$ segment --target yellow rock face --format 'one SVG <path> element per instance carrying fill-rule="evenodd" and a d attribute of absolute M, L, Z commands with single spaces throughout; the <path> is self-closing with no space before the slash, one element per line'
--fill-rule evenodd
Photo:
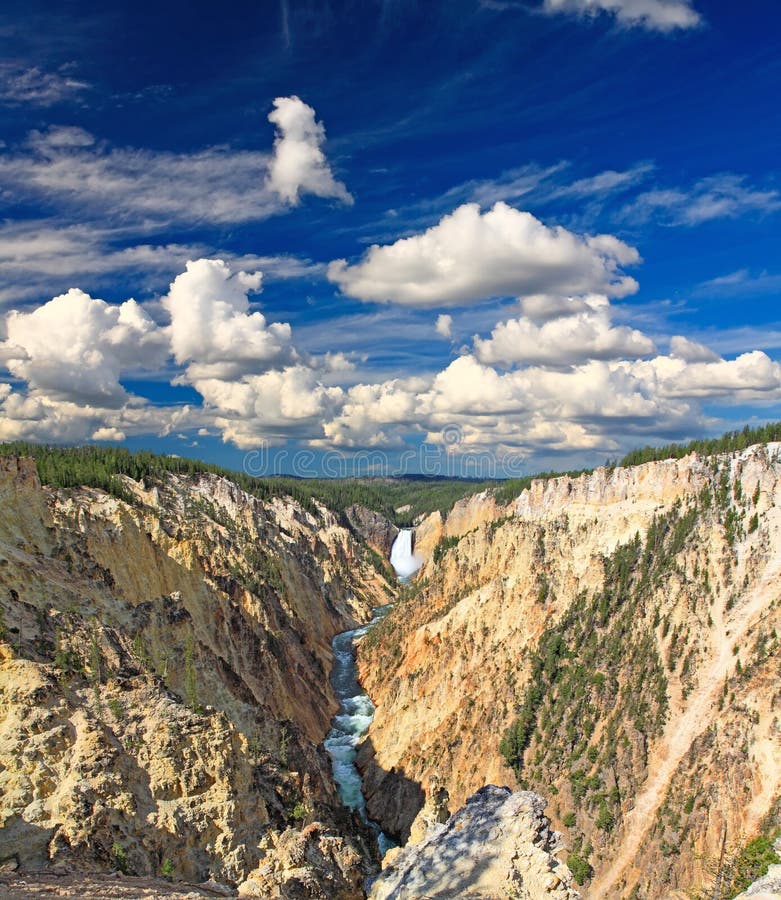
<path fill-rule="evenodd" d="M 328 680 L 331 636 L 368 619 L 371 608 L 386 600 L 387 588 L 351 536 L 326 510 L 315 517 L 290 500 L 259 501 L 223 478 L 166 476 L 151 486 L 126 481 L 137 502 L 130 505 L 93 488 L 59 492 L 40 487 L 32 461 L 3 458 L 0 462 L 0 856 L 29 866 L 106 867 L 142 874 L 170 874 L 189 879 L 240 882 L 268 855 L 260 841 L 320 815 L 327 836 L 339 807 L 327 758 L 320 746 L 336 707 Z M 340 853 L 352 854 L 348 839 L 335 838 Z M 308 876 L 316 883 L 324 875 L 315 869 Z"/>
<path fill-rule="evenodd" d="M 545 681 L 522 771 L 524 783 L 550 800 L 549 813 L 571 847 L 580 839 L 594 873 L 581 890 L 592 898 L 627 897 L 636 885 L 642 897 L 662 897 L 704 884 L 726 827 L 731 848 L 755 833 L 781 793 L 779 638 L 781 630 L 781 473 L 777 444 L 718 459 L 695 457 L 536 482 L 505 511 L 497 511 L 490 499 L 471 498 L 453 518 L 452 533 L 431 517 L 417 530 L 417 549 L 433 547 L 444 533 L 465 535 L 436 564 L 430 558 L 418 576 L 419 593 L 395 611 L 359 651 L 359 671 L 378 710 L 361 753 L 370 814 L 392 832 L 404 834 L 434 786 L 448 790 L 451 812 L 484 783 L 518 785 L 499 750 L 499 741 L 524 702 L 540 638 L 561 628 L 567 643 L 559 681 Z M 617 582 L 606 583 L 607 558 L 638 535 L 639 555 L 630 572 L 629 608 L 613 597 Z M 646 546 L 646 537 L 665 514 L 671 524 L 657 548 Z M 695 519 L 676 546 L 673 526 L 691 510 Z M 590 671 L 572 673 L 578 659 L 592 659 Z M 604 657 L 593 660 L 586 651 L 592 638 Z M 607 620 L 599 621 L 600 599 L 607 591 Z M 566 715 L 567 705 L 584 709 L 573 722 Z M 663 574 L 642 582 L 643 569 Z M 574 692 L 570 702 L 559 696 L 565 688 Z"/>

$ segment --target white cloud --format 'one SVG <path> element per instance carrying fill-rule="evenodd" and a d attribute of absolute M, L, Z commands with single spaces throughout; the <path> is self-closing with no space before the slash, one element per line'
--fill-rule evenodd
<path fill-rule="evenodd" d="M 344 186 L 334 180 L 320 146 L 325 135 L 321 124 L 314 122 L 314 111 L 296 98 L 278 98 L 276 111 L 271 114 L 279 130 L 273 156 L 265 152 L 214 146 L 190 153 L 175 153 L 128 147 L 112 147 L 80 128 L 56 127 L 31 133 L 24 148 L 0 154 L 0 183 L 9 199 L 44 201 L 67 212 L 76 209 L 83 220 L 90 215 L 139 230 L 148 230 L 179 223 L 187 225 L 240 223 L 261 220 L 289 208 L 306 193 L 352 201 Z"/>
<path fill-rule="evenodd" d="M 670 356 L 689 362 L 711 362 L 718 361 L 719 357 L 717 353 L 703 344 L 690 339 L 681 335 L 671 336 L 670 343 Z"/>
<path fill-rule="evenodd" d="M 396 379 L 374 384 L 359 384 L 351 387 L 344 397 L 337 412 L 323 425 L 324 439 L 317 442 L 318 446 L 348 449 L 382 447 L 403 447 L 405 432 L 420 430 L 417 421 L 419 395 L 428 385 L 428 381 L 420 378 Z"/>
<path fill-rule="evenodd" d="M 187 264 L 186 271 L 176 278 L 162 304 L 171 317 L 171 346 L 176 363 L 187 366 L 187 380 L 215 378 L 232 379 L 244 374 L 260 371 L 295 360 L 296 354 L 291 343 L 291 329 L 287 323 L 268 323 L 261 312 L 249 312 L 249 294 L 260 290 L 262 276 L 260 272 L 250 274 L 240 271 L 234 274 L 223 260 L 201 259 Z"/>
<path fill-rule="evenodd" d="M 221 429 L 224 440 L 233 442 L 242 449 L 254 448 L 262 440 L 271 441 L 298 438 L 316 440 L 323 432 L 323 424 L 331 420 L 343 398 L 343 390 L 338 387 L 327 387 L 320 382 L 317 371 L 300 364 L 258 375 L 245 377 L 239 382 L 222 381 L 214 379 L 195 379 L 194 386 L 203 396 L 208 406 L 216 410 L 215 425 Z"/>
<path fill-rule="evenodd" d="M 475 355 L 480 362 L 508 366 L 520 363 L 532 363 L 562 367 L 594 359 L 634 358 L 650 355 L 656 349 L 652 340 L 638 330 L 625 326 L 616 326 L 611 323 L 609 302 L 606 297 L 597 295 L 586 298 L 585 308 L 572 315 L 561 316 L 539 325 L 529 318 L 512 319 L 498 324 L 489 339 L 484 340 L 476 336 L 474 341 Z"/>
<path fill-rule="evenodd" d="M 365 301 L 394 302 L 409 306 L 432 307 L 475 303 L 492 297 L 544 293 L 575 294 L 593 291 L 621 297 L 637 290 L 637 282 L 621 272 L 619 267 L 640 262 L 636 249 L 609 235 L 579 236 L 559 226 L 548 227 L 528 213 L 499 202 L 483 214 L 477 204 L 462 205 L 425 232 L 385 246 L 373 245 L 359 263 L 351 266 L 344 260 L 336 260 L 329 265 L 328 276 L 345 294 Z"/>
<path fill-rule="evenodd" d="M 39 220 L 1 223 L 0 230 L 0 305 L 17 305 L 31 298 L 50 297 L 65 285 L 88 284 L 93 291 L 110 281 L 115 274 L 133 275 L 139 289 L 153 289 L 160 281 L 183 269 L 187 261 L 208 255 L 210 250 L 204 245 L 171 243 L 165 244 L 143 243 L 116 246 L 128 236 L 120 230 L 82 225 L 58 226 L 55 220 Z M 247 271 L 262 269 L 267 280 L 280 279 L 322 277 L 326 266 L 290 256 L 233 255 L 219 252 L 215 254 L 233 266 Z"/>
<path fill-rule="evenodd" d="M 203 259 L 190 263 L 152 314 L 132 299 L 114 306 L 74 289 L 29 312 L 10 312 L 0 328 L 0 361 L 18 383 L 0 385 L 0 437 L 58 441 L 115 440 L 138 434 L 216 434 L 242 448 L 290 440 L 321 449 L 402 448 L 411 436 L 446 445 L 453 452 L 480 450 L 496 454 L 612 453 L 656 436 L 685 436 L 708 425 L 707 404 L 767 406 L 781 402 L 781 365 L 757 350 L 724 360 L 704 344 L 679 334 L 670 338 L 670 355 L 656 355 L 651 339 L 637 330 L 613 324 L 608 298 L 589 294 L 565 299 L 537 294 L 521 301 L 522 316 L 498 323 L 489 338 L 475 338 L 474 352 L 465 351 L 442 370 L 410 378 L 357 378 L 352 361 L 337 351 L 317 359 L 296 351 L 289 325 L 269 322 L 251 307 L 250 295 L 261 287 L 261 274 L 235 271 L 224 261 Z M 122 380 L 129 372 L 191 386 L 203 397 L 200 406 L 154 405 L 124 389 Z M 168 312 L 171 324 L 156 319 Z"/>
<path fill-rule="evenodd" d="M 325 130 L 322 123 L 316 121 L 314 109 L 295 96 L 274 99 L 274 109 L 267 118 L 277 127 L 273 156 L 269 166 L 268 185 L 285 201 L 293 205 L 298 203 L 302 193 L 311 193 L 321 197 L 332 197 L 352 205 L 353 199 L 343 183 L 335 180 L 322 149 L 325 138 Z"/>
<path fill-rule="evenodd" d="M 90 87 L 87 83 L 76 78 L 69 74 L 69 66 L 56 71 L 47 72 L 37 67 L 25 67 L 9 63 L 5 63 L 0 66 L 0 103 L 9 106 L 31 105 L 41 107 L 47 107 L 77 98 Z"/>
<path fill-rule="evenodd" d="M 664 32 L 695 27 L 702 22 L 701 16 L 693 7 L 691 0 L 544 0 L 542 8 L 549 13 L 570 13 L 595 17 L 601 13 L 613 14 L 621 24 L 627 26 L 637 26 Z"/>
<path fill-rule="evenodd" d="M 453 316 L 446 314 L 441 314 L 436 318 L 435 329 L 436 333 L 443 337 L 448 338 L 452 337 Z"/>
<path fill-rule="evenodd" d="M 298 355 L 292 346 L 290 325 L 267 322 L 261 313 L 250 311 L 248 295 L 260 289 L 261 273 L 232 272 L 224 261 L 203 259 L 188 263 L 161 302 L 159 311 L 170 314 L 171 324 L 159 324 L 133 299 L 114 306 L 74 288 L 29 312 L 12 311 L 4 317 L 5 340 L 0 341 L 0 362 L 26 388 L 0 392 L 2 422 L 0 437 L 66 441 L 123 439 L 119 435 L 167 432 L 176 428 L 221 428 L 226 439 L 256 442 L 265 434 L 297 433 L 302 422 L 308 434 L 320 434 L 319 417 L 327 417 L 328 404 L 341 396 L 341 389 L 324 387 L 318 380 L 318 371 L 345 372 L 351 362 L 336 353 L 324 359 L 297 363 Z M 154 406 L 125 390 L 121 380 L 125 374 L 150 375 L 194 386 L 204 397 L 204 407 Z M 170 371 L 171 355 L 178 368 Z"/>
<path fill-rule="evenodd" d="M 639 224 L 656 218 L 664 224 L 694 226 L 716 219 L 733 218 L 752 213 L 767 214 L 781 209 L 781 194 L 776 190 L 760 190 L 746 185 L 746 176 L 731 174 L 722 174 L 701 179 L 688 189 L 660 189 L 642 193 L 622 210 L 621 218 Z"/>
<path fill-rule="evenodd" d="M 167 355 L 167 340 L 144 310 L 132 299 L 120 305 L 110 305 L 75 288 L 28 313 L 13 311 L 6 316 L 7 339 L 4 345 L 7 369 L 15 376 L 27 382 L 29 388 L 54 399 L 107 407 L 119 407 L 128 398 L 119 381 L 122 371 L 160 368 Z"/>
<path fill-rule="evenodd" d="M 674 357 L 658 357 L 647 362 L 639 362 L 634 365 L 638 374 L 644 377 L 650 368 L 659 382 L 661 395 L 669 397 L 701 398 L 711 400 L 718 398 L 729 403 L 758 402 L 781 399 L 781 365 L 770 359 L 763 351 L 751 351 L 731 360 L 720 359 L 692 362 Z"/>

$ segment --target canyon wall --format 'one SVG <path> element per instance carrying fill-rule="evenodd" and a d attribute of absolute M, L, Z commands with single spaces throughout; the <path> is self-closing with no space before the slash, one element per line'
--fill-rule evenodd
<path fill-rule="evenodd" d="M 440 523 L 437 541 L 450 536 L 434 554 L 433 523 L 425 524 L 417 549 L 431 541 L 427 561 L 403 602 L 359 647 L 359 671 L 378 710 L 360 754 L 370 815 L 401 840 L 416 831 L 415 816 L 434 794 L 446 791 L 452 811 L 486 782 L 530 788 L 550 800 L 548 813 L 568 844 L 567 860 L 587 898 L 682 896 L 708 882 L 723 845 L 731 853 L 753 834 L 776 823 L 781 789 L 779 627 L 781 623 L 781 469 L 777 443 L 717 458 L 690 457 L 535 482 L 509 507 L 499 511 L 490 496 L 465 501 L 458 518 L 469 522 L 449 536 Z"/>
<path fill-rule="evenodd" d="M 27 867 L 116 868 L 137 874 L 167 874 L 198 881 L 248 882 L 247 892 L 269 897 L 289 883 L 327 884 L 330 897 L 361 897 L 361 881 L 372 856 L 368 834 L 341 808 L 321 744 L 337 706 L 329 685 L 332 635 L 369 619 L 371 608 L 387 600 L 390 588 L 366 551 L 328 510 L 307 511 L 290 499 L 258 500 L 222 477 L 165 475 L 141 483 L 122 479 L 129 503 L 95 489 L 52 490 L 41 486 L 32 460 L 1 458 L 0 471 L 0 859 Z"/>

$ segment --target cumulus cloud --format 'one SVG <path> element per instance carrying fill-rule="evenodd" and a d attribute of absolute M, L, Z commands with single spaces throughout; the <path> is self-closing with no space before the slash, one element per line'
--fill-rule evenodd
<path fill-rule="evenodd" d="M 658 357 L 645 363 L 639 362 L 635 364 L 635 371 L 644 378 L 651 370 L 658 382 L 662 396 L 710 399 L 718 398 L 734 403 L 781 399 L 781 365 L 770 359 L 763 351 L 752 351 L 741 355 L 733 360 L 720 359 L 693 362 L 673 357 Z"/>
<path fill-rule="evenodd" d="M 584 299 L 585 308 L 571 315 L 559 316 L 539 325 L 529 318 L 512 319 L 498 324 L 494 329 L 490 338 L 484 340 L 476 336 L 474 342 L 475 354 L 478 360 L 484 363 L 508 366 L 520 363 L 534 363 L 557 366 L 566 366 L 592 359 L 636 358 L 650 355 L 656 349 L 653 341 L 639 331 L 626 326 L 614 326 L 611 321 L 609 300 L 605 297 L 596 295 Z"/>
<path fill-rule="evenodd" d="M 701 179 L 688 189 L 659 189 L 642 193 L 621 211 L 621 218 L 639 225 L 655 218 L 665 224 L 693 226 L 716 219 L 735 218 L 751 213 L 762 214 L 771 213 L 781 209 L 781 193 L 774 189 L 766 190 L 757 189 L 746 184 L 746 175 L 724 174 Z"/>
<path fill-rule="evenodd" d="M 703 344 L 690 339 L 681 335 L 676 335 L 671 337 L 670 342 L 670 356 L 688 362 L 709 362 L 718 361 L 720 358 L 717 353 Z"/>
<path fill-rule="evenodd" d="M 123 371 L 160 367 L 167 355 L 167 341 L 147 313 L 132 299 L 118 305 L 112 305 L 76 289 L 72 289 L 30 312 L 11 311 L 6 318 L 6 341 L 2 345 L 8 370 L 35 390 L 55 399 L 109 407 L 121 405 L 128 397 L 119 380 Z"/>
<path fill-rule="evenodd" d="M 448 339 L 452 337 L 452 333 L 453 317 L 448 314 L 439 314 L 435 324 L 435 330 L 437 334 Z"/>
<path fill-rule="evenodd" d="M 317 442 L 318 446 L 346 449 L 402 447 L 404 443 L 404 434 L 421 428 L 417 422 L 418 398 L 429 383 L 426 379 L 411 378 L 407 379 L 394 379 L 380 383 L 355 385 L 345 394 L 338 409 L 328 422 L 324 423 L 324 439 Z"/>
<path fill-rule="evenodd" d="M 328 387 L 321 382 L 317 370 L 298 364 L 279 370 L 271 370 L 261 375 L 244 377 L 239 383 L 212 379 L 195 379 L 194 386 L 202 395 L 207 405 L 215 411 L 214 423 L 221 431 L 224 439 L 243 449 L 255 448 L 262 440 L 271 443 L 292 438 L 316 440 L 322 435 L 324 424 L 332 419 L 343 398 L 341 387 Z"/>
<path fill-rule="evenodd" d="M 781 403 L 781 365 L 756 349 L 726 360 L 701 343 L 679 334 L 670 338 L 668 355 L 659 354 L 646 334 L 612 322 L 609 299 L 603 295 L 530 295 L 521 302 L 521 316 L 505 320 L 441 370 L 409 378 L 372 378 L 338 350 L 317 359 L 296 349 L 289 324 L 268 322 L 250 301 L 262 284 L 261 273 L 240 271 L 223 260 L 203 259 L 188 263 L 159 304 L 145 306 L 132 300 L 113 305 L 75 289 L 58 296 L 30 312 L 9 312 L 0 327 L 0 362 L 15 383 L 0 384 L 0 437 L 58 441 L 113 440 L 140 434 L 218 434 L 242 449 L 292 440 L 316 448 L 346 450 L 403 448 L 412 437 L 443 445 L 451 452 L 485 451 L 494 454 L 611 453 L 656 436 L 686 436 L 708 424 L 708 403 L 766 405 Z M 133 374 L 190 386 L 201 396 L 200 404 L 153 404 L 125 389 L 122 378 Z M 452 329 L 446 316 L 440 330 Z"/>
<path fill-rule="evenodd" d="M 296 355 L 291 343 L 291 329 L 287 323 L 268 323 L 260 311 L 250 312 L 249 295 L 260 290 L 262 274 L 240 271 L 234 274 L 222 259 L 202 259 L 188 262 L 185 271 L 174 280 L 161 303 L 170 315 L 171 348 L 176 362 L 187 367 L 188 380 L 212 378 L 229 379 L 292 361 Z"/>
<path fill-rule="evenodd" d="M 323 124 L 316 121 L 314 109 L 295 96 L 274 99 L 274 109 L 267 118 L 277 127 L 273 156 L 269 164 L 268 186 L 285 201 L 293 205 L 298 204 L 301 194 L 310 193 L 322 197 L 332 197 L 352 205 L 353 199 L 343 183 L 335 180 L 322 148 L 325 138 L 325 130 Z"/>
<path fill-rule="evenodd" d="M 327 415 L 327 404 L 342 391 L 319 383 L 319 372 L 345 372 L 351 363 L 337 353 L 323 360 L 301 361 L 292 345 L 290 325 L 268 322 L 260 312 L 250 310 L 249 296 L 260 289 L 262 273 L 233 272 L 225 261 L 203 259 L 188 263 L 185 271 L 173 281 L 157 312 L 170 315 L 170 323 L 156 321 L 135 299 L 112 305 L 74 288 L 28 312 L 12 311 L 5 316 L 0 344 L 0 364 L 25 387 L 0 391 L 4 421 L 0 437 L 70 441 L 122 439 L 119 435 L 165 432 L 173 428 L 216 427 L 230 440 L 259 440 L 266 431 L 295 433 L 299 422 Z M 154 406 L 127 391 L 122 382 L 123 375 L 149 375 L 194 387 L 203 396 L 203 407 Z"/>
<path fill-rule="evenodd" d="M 530 214 L 499 202 L 483 214 L 477 204 L 464 204 L 425 232 L 385 246 L 373 245 L 360 262 L 350 266 L 344 259 L 331 262 L 327 275 L 346 295 L 366 301 L 393 302 L 422 308 L 474 303 L 494 297 L 544 293 L 571 294 L 601 292 L 611 296 L 624 296 L 638 289 L 635 280 L 622 272 L 620 267 L 641 261 L 636 249 L 609 235 L 579 236 L 559 226 L 549 228 Z"/>
<path fill-rule="evenodd" d="M 664 32 L 695 27 L 702 23 L 701 15 L 693 8 L 692 0 L 544 0 L 543 9 L 549 13 L 569 13 L 593 17 L 605 13 L 613 15 L 619 23 L 628 27 L 637 26 Z"/>

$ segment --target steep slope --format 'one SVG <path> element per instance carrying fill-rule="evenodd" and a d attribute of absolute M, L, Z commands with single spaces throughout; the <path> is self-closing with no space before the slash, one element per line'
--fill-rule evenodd
<path fill-rule="evenodd" d="M 660 897 L 704 882 L 726 832 L 733 844 L 764 826 L 781 791 L 781 753 L 779 749 L 779 640 L 781 581 L 781 467 L 778 443 L 715 458 L 690 457 L 533 483 L 502 518 L 489 503 L 484 523 L 434 550 L 407 598 L 360 647 L 362 679 L 378 708 L 359 760 L 364 769 L 369 813 L 389 831 L 405 839 L 422 804 L 435 791 L 447 790 L 452 810 L 484 783 L 519 783 L 550 799 L 552 819 L 570 845 L 569 863 L 588 897 Z"/>
<path fill-rule="evenodd" d="M 291 878 L 327 883 L 332 896 L 361 896 L 361 861 L 370 857 L 362 832 L 341 809 L 321 743 L 337 706 L 329 685 L 332 635 L 368 619 L 371 608 L 386 600 L 389 588 L 362 547 L 324 508 L 316 516 L 289 499 L 258 500 L 217 475 L 166 475 L 148 485 L 123 479 L 129 503 L 95 489 L 54 490 L 42 488 L 31 460 L 2 458 L 0 464 L 0 858 L 27 865 L 108 866 L 142 874 L 172 874 L 194 880 L 243 881 L 261 862 L 269 868 L 254 880 L 270 889 L 285 882 L 292 842 L 314 862 Z"/>

